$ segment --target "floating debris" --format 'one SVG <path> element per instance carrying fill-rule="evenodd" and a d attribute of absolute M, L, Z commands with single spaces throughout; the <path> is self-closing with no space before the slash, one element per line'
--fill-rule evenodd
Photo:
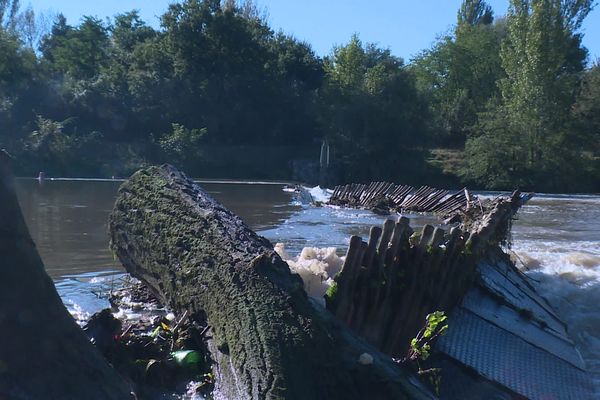
<path fill-rule="evenodd" d="M 161 398 L 175 394 L 187 399 L 201 399 L 212 391 L 213 381 L 206 343 L 209 327 L 198 323 L 202 318 L 190 318 L 187 312 L 179 316 L 163 307 L 147 288 L 140 282 L 132 278 L 125 280 L 125 286 L 112 292 L 109 299 L 112 308 L 103 310 L 91 316 L 85 325 L 84 330 L 92 342 L 119 372 L 130 379 L 136 386 L 136 392 L 147 398 Z"/>

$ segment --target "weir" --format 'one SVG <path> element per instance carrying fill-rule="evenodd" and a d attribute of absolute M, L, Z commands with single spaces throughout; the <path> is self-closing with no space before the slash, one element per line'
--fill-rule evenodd
<path fill-rule="evenodd" d="M 354 331 L 366 338 L 380 350 L 397 358 L 417 358 L 411 341 L 423 326 L 428 314 L 441 310 L 448 315 L 446 334 L 440 336 L 434 344 L 431 357 L 421 363 L 429 370 L 439 370 L 440 378 L 436 385 L 441 398 L 458 399 L 507 398 L 521 397 L 535 399 L 593 399 L 593 388 L 581 356 L 568 335 L 566 326 L 499 246 L 509 238 L 511 222 L 519 207 L 532 196 L 515 191 L 511 196 L 484 202 L 470 213 L 463 213 L 461 226 L 449 227 L 425 225 L 418 234 L 410 227 L 408 218 L 401 216 L 397 221 L 389 219 L 381 227 L 373 227 L 366 242 L 356 235 L 351 238 L 343 268 L 335 279 L 334 290 L 330 290 L 326 298 L 327 308 Z"/>

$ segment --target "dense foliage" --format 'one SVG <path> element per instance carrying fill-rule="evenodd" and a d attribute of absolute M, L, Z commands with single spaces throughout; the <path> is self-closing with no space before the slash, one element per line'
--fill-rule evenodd
<path fill-rule="evenodd" d="M 21 11 L 18 0 L 0 1 L 0 144 L 17 156 L 19 172 L 28 176 L 43 170 L 50 175 L 81 176 L 124 175 L 147 163 L 171 162 L 200 177 L 315 179 L 322 140 L 331 144 L 330 177 L 339 180 L 393 180 L 404 183 L 473 184 L 481 188 L 506 189 L 513 186 L 550 191 L 600 191 L 600 66 L 587 67 L 587 50 L 581 46 L 580 24 L 592 7 L 592 0 L 513 0 L 508 15 L 497 19 L 484 0 L 465 0 L 459 9 L 454 30 L 407 64 L 388 50 L 364 43 L 356 35 L 322 59 L 307 44 L 281 32 L 274 32 L 251 1 L 187 0 L 171 5 L 162 17 L 160 30 L 149 26 L 133 10 L 109 21 L 87 16 L 73 27 L 59 14 L 45 30 L 43 20 L 30 9 Z"/>

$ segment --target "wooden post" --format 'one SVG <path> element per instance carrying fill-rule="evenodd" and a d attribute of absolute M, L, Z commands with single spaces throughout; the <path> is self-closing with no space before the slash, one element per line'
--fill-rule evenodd
<path fill-rule="evenodd" d="M 352 237 L 345 264 L 336 281 L 338 289 L 337 302 L 328 302 L 328 308 L 350 327 L 386 353 L 399 357 L 406 353 L 410 341 L 421 328 L 426 315 L 434 311 L 450 311 L 473 284 L 476 262 L 494 249 L 506 234 L 510 220 L 522 203 L 520 195 L 516 192 L 508 199 L 500 199 L 486 206 L 482 214 L 475 214 L 469 218 L 476 218 L 463 223 L 471 232 L 453 228 L 447 234 L 442 228 L 425 225 L 414 244 L 410 244 L 409 237 L 412 232 L 408 219 L 404 217 L 396 224 L 390 219 L 385 222 L 382 229 L 372 229 L 368 245 L 358 237 Z M 441 198 L 442 192 L 432 188 L 422 187 L 405 204 L 409 207 L 431 207 L 435 203 L 435 198 Z M 464 195 L 462 192 L 450 199 L 444 207 L 453 209 Z M 380 242 L 375 246 L 377 238 Z M 371 253 L 376 248 L 376 254 Z"/>

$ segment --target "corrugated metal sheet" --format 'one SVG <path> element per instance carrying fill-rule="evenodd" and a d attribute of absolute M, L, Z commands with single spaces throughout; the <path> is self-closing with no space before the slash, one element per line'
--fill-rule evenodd
<path fill-rule="evenodd" d="M 515 392 L 534 400 L 566 399 L 581 400 L 594 399 L 592 384 L 587 373 L 564 360 L 527 342 L 519 337 L 494 325 L 469 311 L 460 307 L 453 312 L 449 322 L 448 333 L 440 338 L 435 346 L 437 350 L 474 369 L 481 375 L 506 387 Z"/>
<path fill-rule="evenodd" d="M 574 366 L 581 369 L 585 369 L 585 365 L 578 351 L 574 348 L 574 344 L 566 335 L 562 336 L 551 330 L 542 328 L 539 322 L 529 317 L 517 312 L 513 309 L 505 305 L 498 302 L 485 294 L 482 290 L 472 289 L 463 300 L 462 307 L 483 319 L 519 337 L 532 345 L 540 348 L 568 362 Z"/>
<path fill-rule="evenodd" d="M 478 267 L 480 285 L 472 287 L 460 305 L 453 310 L 448 321 L 449 327 L 447 334 L 439 338 L 436 344 L 436 350 L 450 357 L 459 363 L 474 370 L 483 377 L 499 384 L 514 392 L 531 399 L 547 400 L 554 399 L 594 399 L 593 386 L 581 356 L 568 336 L 565 326 L 546 301 L 535 290 L 527 278 L 505 260 L 500 258 L 489 262 L 481 263 Z"/>
<path fill-rule="evenodd" d="M 501 296 L 516 309 L 522 309 L 529 310 L 535 315 L 542 320 L 552 329 L 561 334 L 566 335 L 565 325 L 556 314 L 547 301 L 540 296 L 522 274 L 513 267 L 501 259 L 493 263 L 481 263 L 478 267 L 480 273 L 481 279 L 489 290 Z"/>

